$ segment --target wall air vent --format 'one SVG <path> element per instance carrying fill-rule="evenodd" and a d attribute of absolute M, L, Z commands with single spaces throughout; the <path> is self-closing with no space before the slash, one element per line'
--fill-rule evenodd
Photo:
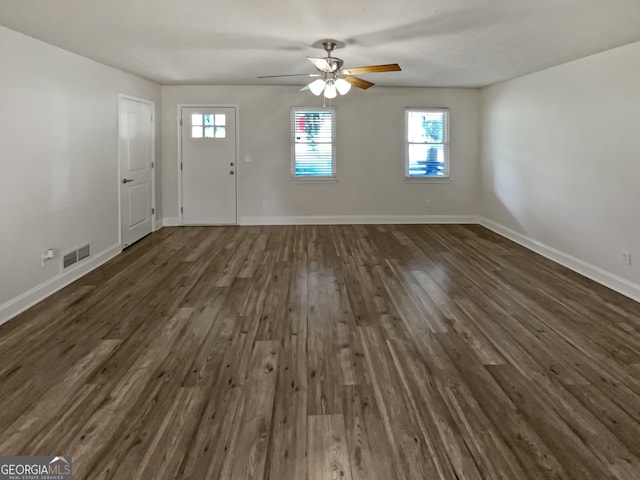
<path fill-rule="evenodd" d="M 90 256 L 90 244 L 80 247 L 77 251 L 77 255 L 78 261 L 81 261 Z"/>
<path fill-rule="evenodd" d="M 64 269 L 68 268 L 74 264 L 78 262 L 77 250 L 68 253 L 63 256 L 63 267 Z"/>
<path fill-rule="evenodd" d="M 62 258 L 62 264 L 63 270 L 68 268 L 90 257 L 91 253 L 91 246 L 88 242 L 86 245 L 79 247 L 73 249 L 64 254 Z"/>

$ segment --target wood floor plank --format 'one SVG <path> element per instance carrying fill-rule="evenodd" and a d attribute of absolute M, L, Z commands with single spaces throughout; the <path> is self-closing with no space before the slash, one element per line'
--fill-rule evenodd
<path fill-rule="evenodd" d="M 276 262 L 269 280 L 268 281 L 268 289 L 266 293 L 266 299 L 261 314 L 260 327 L 257 336 L 257 340 L 268 340 L 282 339 L 288 332 L 287 324 L 285 323 L 286 311 L 288 302 L 290 279 L 292 272 L 290 264 L 286 262 Z"/>
<path fill-rule="evenodd" d="M 220 480 L 228 480 L 260 479 L 264 478 L 269 439 L 272 417 L 277 375 L 278 360 L 280 343 L 271 341 L 256 341 L 254 347 L 247 382 L 243 385 L 242 400 L 243 404 L 241 416 L 236 419 L 236 432 L 227 453 L 227 457 L 219 477 Z"/>
<path fill-rule="evenodd" d="M 8 453 L 12 451 L 16 454 L 21 451 L 28 442 L 32 439 L 35 432 L 43 431 L 50 420 L 60 414 L 60 409 L 68 396 L 68 392 L 80 388 L 95 369 L 111 354 L 120 342 L 116 340 L 105 340 L 92 351 L 71 367 L 67 373 L 65 382 L 56 384 L 41 397 L 39 401 L 26 411 L 4 430 L 4 434 L 0 441 L 0 451 Z"/>
<path fill-rule="evenodd" d="M 352 480 L 351 467 L 348 454 L 343 416 L 339 414 L 331 415 L 309 415 L 308 420 L 308 480 Z"/>
<path fill-rule="evenodd" d="M 334 340 L 334 332 L 340 315 L 338 307 L 337 279 L 332 273 L 324 273 L 317 267 L 311 267 L 308 277 L 308 289 L 309 295 L 307 319 L 308 391 L 308 415 L 321 415 L 342 413 L 342 404 L 340 396 L 340 381 L 341 375 L 339 359 L 336 355 L 336 350 Z M 311 257 L 318 253 L 310 253 Z"/>
<path fill-rule="evenodd" d="M 513 403 L 488 372 L 485 366 L 481 365 L 477 361 L 465 347 L 464 343 L 453 334 L 438 334 L 437 340 L 442 346 L 453 363 L 460 376 L 460 385 L 464 386 L 474 397 L 482 407 L 492 422 L 506 439 L 518 459 L 523 465 L 528 473 L 535 478 L 554 479 L 561 479 L 574 478 L 556 457 L 557 452 L 550 448 L 530 425 L 519 409 L 519 404 Z"/>
<path fill-rule="evenodd" d="M 420 361 L 420 354 L 412 345 L 402 342 L 390 341 L 389 346 L 405 389 L 412 400 L 412 408 L 419 413 L 417 417 L 421 428 L 422 434 L 430 454 L 436 462 L 440 478 L 456 478 L 472 480 L 478 480 L 482 478 L 474 460 L 467 448 L 457 426 L 448 412 L 445 401 L 438 391 L 442 386 L 442 382 L 435 373 L 427 370 L 425 363 Z"/>
<path fill-rule="evenodd" d="M 508 435 L 504 435 L 489 418 L 470 390 L 463 385 L 440 385 L 440 393 L 444 399 L 454 424 L 459 426 L 460 433 L 468 449 L 475 461 L 482 478 L 506 480 L 517 479 L 525 479 L 536 480 L 542 477 L 534 471 L 527 472 L 526 469 L 518 459 L 513 450 L 515 446 L 508 441 Z"/>
<path fill-rule="evenodd" d="M 476 225 L 301 225 L 163 228 L 130 247 L 120 255 L 0 327 L 0 453 L 20 455 L 72 454 L 75 480 L 139 479 L 386 480 L 629 480 L 640 478 L 640 305 Z"/>
<path fill-rule="evenodd" d="M 375 403 L 375 397 L 372 386 L 367 385 L 352 385 L 343 387 L 343 407 L 346 438 L 351 466 L 352 478 L 356 480 L 394 480 L 396 477 L 393 464 L 388 455 L 389 448 L 380 414 Z"/>
<path fill-rule="evenodd" d="M 640 457 L 640 442 L 637 441 L 640 437 L 640 410 L 634 410 L 626 411 L 597 389 L 592 386 L 581 386 L 566 386 L 567 390 L 579 401 L 604 425 L 625 444 L 626 447 L 633 452 L 636 457 Z"/>
<path fill-rule="evenodd" d="M 369 366 L 377 404 L 391 449 L 391 454 L 395 465 L 398 478 L 404 479 L 421 478 L 439 478 L 438 469 L 434 459 L 428 450 L 422 437 L 422 432 L 409 396 L 404 390 L 402 382 L 398 377 L 393 358 L 383 337 L 377 329 L 369 327 L 358 327 Z"/>
<path fill-rule="evenodd" d="M 243 386 L 247 378 L 252 348 L 259 323 L 252 317 L 239 317 L 234 332 L 232 340 L 227 349 L 217 371 L 212 375 L 207 400 L 198 418 L 199 426 L 188 447 L 186 456 L 182 463 L 179 478 L 189 479 L 218 478 L 226 458 L 226 453 L 232 444 L 244 404 L 242 400 Z"/>
<path fill-rule="evenodd" d="M 198 411 L 205 398 L 205 392 L 203 388 L 180 388 L 177 393 L 174 404 L 169 407 L 162 423 L 155 433 L 144 456 L 140 459 L 134 472 L 131 476 L 132 480 L 143 480 L 151 478 L 158 479 L 172 479 L 177 477 L 180 466 L 187 450 L 187 446 L 194 429 L 197 428 L 197 417 L 193 412 Z M 120 468 L 120 473 L 117 469 L 113 478 L 120 478 L 131 473 L 130 469 Z"/>
<path fill-rule="evenodd" d="M 285 338 L 279 359 L 279 370 L 274 402 L 273 420 L 271 424 L 270 443 L 266 478 L 270 480 L 289 478 L 294 479 L 305 479 L 307 475 L 307 454 L 306 450 L 307 432 L 307 369 L 306 346 L 306 326 L 302 330 Z"/>
<path fill-rule="evenodd" d="M 80 460 L 74 464 L 74 471 L 82 478 L 91 472 L 94 462 L 100 459 L 103 452 L 119 429 L 120 425 L 127 421 L 127 415 L 152 377 L 155 368 L 169 352 L 169 345 L 177 339 L 192 310 L 184 309 L 168 321 L 146 351 L 126 371 L 124 376 L 110 393 L 107 401 L 92 416 L 82 428 L 82 434 L 71 442 L 68 448 L 72 455 Z"/>
<path fill-rule="evenodd" d="M 511 366 L 494 366 L 488 368 L 492 375 L 511 399 L 518 399 L 519 410 L 527 421 L 565 466 L 571 477 L 577 480 L 592 477 L 607 479 L 627 479 L 640 476 L 640 464 L 620 441 L 589 413 L 570 395 L 564 394 L 564 390 L 559 388 L 545 389 L 552 392 L 553 402 L 547 402 L 542 391 L 535 389 L 531 380 L 524 377 Z M 543 378 L 542 383 L 548 383 Z"/>

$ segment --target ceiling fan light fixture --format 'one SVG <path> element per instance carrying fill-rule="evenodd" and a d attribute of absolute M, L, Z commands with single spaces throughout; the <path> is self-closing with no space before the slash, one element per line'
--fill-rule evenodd
<path fill-rule="evenodd" d="M 344 95 L 349 92 L 351 88 L 351 84 L 343 78 L 339 78 L 335 81 L 335 85 L 340 95 Z"/>
<path fill-rule="evenodd" d="M 309 88 L 314 95 L 318 96 L 322 93 L 325 88 L 325 80 L 320 78 L 315 80 L 309 84 Z"/>
<path fill-rule="evenodd" d="M 337 92 L 336 85 L 334 80 L 328 80 L 327 79 L 326 84 L 324 91 L 324 96 L 329 99 L 333 99 L 337 96 Z"/>

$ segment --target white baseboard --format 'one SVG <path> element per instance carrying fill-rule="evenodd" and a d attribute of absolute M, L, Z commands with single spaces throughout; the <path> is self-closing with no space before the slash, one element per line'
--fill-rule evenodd
<path fill-rule="evenodd" d="M 239 217 L 238 222 L 239 225 L 310 225 L 333 224 L 474 224 L 478 222 L 475 216 L 451 215 L 339 215 L 337 216 L 270 216 L 248 217 Z"/>
<path fill-rule="evenodd" d="M 603 285 L 636 301 L 640 302 L 640 285 L 630 281 L 596 266 L 554 248 L 536 240 L 483 217 L 479 217 L 477 222 L 481 225 L 549 259 L 574 271 Z"/>
<path fill-rule="evenodd" d="M 179 218 L 177 217 L 164 217 L 163 220 L 163 226 L 168 227 L 178 226 L 180 225 Z"/>
<path fill-rule="evenodd" d="M 117 244 L 102 251 L 95 255 L 91 258 L 44 282 L 24 293 L 0 305 L 0 324 L 2 324 L 76 280 L 98 267 L 117 255 L 122 251 L 121 245 Z"/>
<path fill-rule="evenodd" d="M 162 217 L 158 219 L 156 219 L 153 230 L 154 231 L 160 230 L 164 226 Z"/>

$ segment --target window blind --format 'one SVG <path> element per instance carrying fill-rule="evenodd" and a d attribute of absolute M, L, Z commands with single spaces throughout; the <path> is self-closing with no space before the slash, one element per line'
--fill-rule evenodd
<path fill-rule="evenodd" d="M 335 110 L 331 108 L 303 108 L 293 107 L 291 114 L 292 163 L 292 176 L 297 178 L 310 177 L 335 177 Z"/>
<path fill-rule="evenodd" d="M 406 153 L 406 177 L 449 177 L 449 170 L 448 145 L 449 141 L 448 122 L 449 113 L 448 109 L 423 109 L 409 108 L 406 112 L 406 138 L 407 142 Z"/>

